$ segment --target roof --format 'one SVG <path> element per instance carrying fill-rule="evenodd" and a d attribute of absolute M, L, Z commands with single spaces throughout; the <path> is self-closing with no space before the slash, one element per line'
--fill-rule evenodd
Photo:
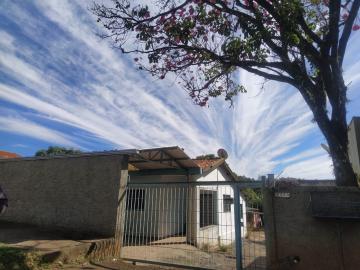
<path fill-rule="evenodd" d="M 232 170 L 229 165 L 225 160 L 221 166 L 222 169 L 224 169 L 225 173 L 230 177 L 232 181 L 238 181 L 238 177 L 237 176 Z"/>
<path fill-rule="evenodd" d="M 176 146 L 168 147 L 146 149 L 138 150 L 137 153 L 131 154 L 129 157 L 129 170 L 136 171 L 136 170 L 159 169 L 181 169 L 200 168 L 184 151 L 183 149 Z"/>
<path fill-rule="evenodd" d="M 129 164 L 128 168 L 130 172 L 152 170 L 173 169 L 190 170 L 194 174 L 198 174 L 205 175 L 218 168 L 225 170 L 226 174 L 230 176 L 232 180 L 236 181 L 234 174 L 227 163 L 226 163 L 224 158 L 191 159 L 184 151 L 185 150 L 177 146 L 166 147 L 145 149 L 130 149 L 94 152 L 82 153 L 70 155 L 65 155 L 49 157 L 28 157 L 22 158 L 16 154 L 3 151 L 0 151 L 0 159 L 23 160 L 36 160 L 60 158 L 74 158 L 86 156 L 98 156 L 125 155 L 129 156 Z"/>
<path fill-rule="evenodd" d="M 18 154 L 5 151 L 1 151 L 0 149 L 0 159 L 16 158 L 19 158 L 20 156 Z"/>
<path fill-rule="evenodd" d="M 172 146 L 168 147 L 145 149 L 131 149 L 117 150 L 94 152 L 85 152 L 76 154 L 40 157 L 21 157 L 15 154 L 0 151 L 0 161 L 1 159 L 1 153 L 5 153 L 3 159 L 10 159 L 7 161 L 34 160 L 59 159 L 64 158 L 74 158 L 90 156 L 121 156 L 125 155 L 129 156 L 129 171 L 161 169 L 186 169 L 197 168 L 200 172 L 200 167 L 185 153 L 183 149 L 176 146 Z"/>
<path fill-rule="evenodd" d="M 210 159 L 193 159 L 193 160 L 200 168 L 204 169 L 208 169 L 213 168 L 211 167 L 218 165 L 216 164 L 220 162 L 224 160 L 221 158 L 212 158 Z"/>
<path fill-rule="evenodd" d="M 235 174 L 231 169 L 227 162 L 226 162 L 224 158 L 208 158 L 204 159 L 196 159 L 192 160 L 203 170 L 203 175 L 206 175 L 218 168 L 222 169 L 226 175 L 230 177 L 232 181 L 237 181 L 237 178 Z"/>

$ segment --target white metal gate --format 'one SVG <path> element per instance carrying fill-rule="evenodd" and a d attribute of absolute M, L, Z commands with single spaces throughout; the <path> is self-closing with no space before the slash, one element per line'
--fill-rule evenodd
<path fill-rule="evenodd" d="M 129 183 L 126 192 L 126 205 L 123 246 L 121 250 L 122 259 L 135 262 L 140 262 L 194 269 L 219 269 L 223 270 L 256 269 L 266 269 L 254 264 L 258 252 L 252 253 L 250 249 L 257 243 L 253 235 L 249 237 L 249 231 L 247 219 L 249 209 L 255 210 L 244 202 L 244 197 L 241 193 L 241 189 L 261 187 L 261 182 L 202 182 L 180 183 L 169 182 L 153 183 Z"/>

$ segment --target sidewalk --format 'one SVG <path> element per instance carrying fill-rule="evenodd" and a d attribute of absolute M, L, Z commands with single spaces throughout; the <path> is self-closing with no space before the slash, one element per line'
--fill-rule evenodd
<path fill-rule="evenodd" d="M 132 265 L 132 264 L 119 261 L 115 262 L 93 263 L 88 263 L 81 265 L 65 265 L 57 267 L 52 268 L 52 269 L 57 270 L 63 270 L 61 269 L 68 270 L 159 270 L 170 269 L 170 268 L 161 267 L 155 266 L 148 266 Z M 171 268 L 171 269 L 175 269 L 176 268 Z"/>
<path fill-rule="evenodd" d="M 99 263 L 91 263 L 83 260 L 84 257 L 89 250 L 92 243 L 104 239 L 70 239 L 58 231 L 50 231 L 29 225 L 0 221 L 0 247 L 4 249 L 19 249 L 19 254 L 22 252 L 35 252 L 40 256 L 41 260 L 52 264 L 50 269 L 58 270 L 62 269 L 69 270 L 133 270 L 150 270 L 169 269 L 167 268 L 161 268 L 154 266 L 144 266 L 134 265 L 120 261 Z M 77 262 L 76 262 L 78 258 L 83 258 Z M 1 249 L 0 251 L 0 260 L 1 258 Z M 19 262 L 20 264 L 26 262 Z"/>

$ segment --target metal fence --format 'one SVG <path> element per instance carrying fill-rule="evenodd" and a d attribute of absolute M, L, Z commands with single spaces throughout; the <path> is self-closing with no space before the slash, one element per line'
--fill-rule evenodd
<path fill-rule="evenodd" d="M 123 246 L 121 255 L 124 260 L 195 269 L 219 269 L 223 270 L 240 269 L 265 269 L 265 240 L 263 230 L 262 212 L 260 207 L 246 203 L 247 196 L 240 191 L 245 188 L 259 187 L 259 183 L 205 182 L 197 182 L 193 183 L 128 183 L 127 192 Z"/>

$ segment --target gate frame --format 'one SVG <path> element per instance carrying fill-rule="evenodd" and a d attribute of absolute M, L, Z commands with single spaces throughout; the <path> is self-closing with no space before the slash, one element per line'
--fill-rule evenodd
<path fill-rule="evenodd" d="M 134 183 L 128 182 L 126 187 L 137 188 L 143 188 L 147 186 L 156 187 L 162 187 L 172 185 L 179 187 L 200 186 L 231 186 L 233 190 L 234 194 L 234 220 L 241 220 L 242 214 L 242 205 L 240 202 L 240 193 L 241 189 L 250 188 L 262 188 L 264 184 L 264 180 L 259 181 L 212 181 L 190 182 L 138 182 Z M 241 228 L 245 225 L 241 222 L 235 223 L 235 235 L 236 257 L 236 270 L 243 270 L 242 257 L 242 245 Z M 182 265 L 174 263 L 166 263 L 154 261 L 137 259 L 125 258 L 121 258 L 122 260 L 127 261 L 152 264 L 156 265 L 182 268 L 187 269 L 206 270 L 207 268 L 198 267 L 194 266 Z M 124 206 L 122 216 L 125 217 L 126 208 Z M 122 199 L 126 202 L 126 192 Z M 120 258 L 121 256 L 121 252 L 122 244 L 120 250 Z M 121 232 L 124 234 L 124 227 Z M 124 226 L 125 222 L 122 222 L 122 226 Z"/>

